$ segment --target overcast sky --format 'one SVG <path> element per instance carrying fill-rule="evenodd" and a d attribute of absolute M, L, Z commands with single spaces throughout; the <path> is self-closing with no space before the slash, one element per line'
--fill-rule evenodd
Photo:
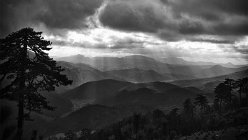
<path fill-rule="evenodd" d="M 149 56 L 156 58 L 171 57 L 180 57 L 188 60 L 197 61 L 227 62 L 240 63 L 246 63 L 248 59 L 248 0 L 0 0 L 0 37 L 3 37 L 12 32 L 18 30 L 23 27 L 32 27 L 39 31 L 43 31 L 45 38 L 53 42 L 53 48 L 49 55 L 57 57 L 79 54 L 89 56 L 123 56 L 135 54 L 139 54 Z"/>

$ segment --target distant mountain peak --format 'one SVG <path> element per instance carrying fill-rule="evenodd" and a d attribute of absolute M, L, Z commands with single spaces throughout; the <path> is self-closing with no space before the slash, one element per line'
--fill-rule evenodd
<path fill-rule="evenodd" d="M 225 64 L 235 65 L 233 63 L 229 62 L 227 63 Z"/>
<path fill-rule="evenodd" d="M 219 69 L 226 68 L 221 65 L 215 65 L 210 68 L 212 69 Z"/>
<path fill-rule="evenodd" d="M 231 67 L 235 67 L 235 65 L 233 63 L 229 62 L 228 63 L 222 64 L 222 66 Z"/>

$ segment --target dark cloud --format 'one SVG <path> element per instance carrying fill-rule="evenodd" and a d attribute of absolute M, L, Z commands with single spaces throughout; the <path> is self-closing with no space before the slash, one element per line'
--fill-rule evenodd
<path fill-rule="evenodd" d="M 35 18 L 39 21 L 44 23 L 47 27 L 52 28 L 57 28 L 76 29 L 84 26 L 84 19 L 90 15 L 93 15 L 96 9 L 101 6 L 102 0 L 44 0 L 43 11 L 38 14 Z"/>
<path fill-rule="evenodd" d="M 127 31 L 144 32 L 153 34 L 165 40 L 174 41 L 185 39 L 193 41 L 197 41 L 210 42 L 220 44 L 229 44 L 233 42 L 233 39 L 229 40 L 224 38 L 227 36 L 236 36 L 232 38 L 241 37 L 248 34 L 248 0 L 109 0 L 106 7 L 104 8 L 99 17 L 102 24 L 111 28 Z M 96 9 L 100 7 L 103 3 L 103 0 L 1 0 L 0 7 L 0 37 L 5 35 L 20 28 L 28 26 L 35 27 L 40 26 L 44 26 L 46 32 L 58 33 L 61 37 L 67 30 L 76 30 L 85 27 L 85 19 L 89 16 L 94 14 Z M 198 35 L 211 35 L 224 36 L 223 40 L 196 39 L 189 36 L 196 36 Z M 120 46 L 125 46 L 120 43 Z"/>
<path fill-rule="evenodd" d="M 248 15 L 248 1 L 246 0 L 210 0 L 206 2 L 206 4 L 215 8 L 220 11 L 222 10 L 222 11 L 232 14 L 244 15 Z"/>
<path fill-rule="evenodd" d="M 19 29 L 23 25 L 25 26 L 29 25 L 30 17 L 31 13 L 32 14 L 28 9 L 30 5 L 32 2 L 32 0 L 1 0 L 0 3 L 0 37 L 5 36 L 11 32 Z"/>
<path fill-rule="evenodd" d="M 240 53 L 246 55 L 247 59 L 248 57 L 248 46 L 243 45 L 241 46 L 233 46 L 233 48 L 235 51 Z"/>
<path fill-rule="evenodd" d="M 233 20 L 229 23 L 220 23 L 213 27 L 213 34 L 226 35 L 236 35 L 240 36 L 244 35 L 248 35 L 248 18 L 245 20 L 239 20 L 238 22 L 234 20 Z"/>
<path fill-rule="evenodd" d="M 180 16 L 184 15 L 188 15 L 202 20 L 202 24 L 208 24 L 208 29 L 201 33 L 203 34 L 224 35 L 247 35 L 248 33 L 248 1 L 246 0 L 175 0 L 165 3 L 168 4 L 172 9 L 173 13 Z"/>
<path fill-rule="evenodd" d="M 118 29 L 132 31 L 150 32 L 155 33 L 161 30 L 168 30 L 181 33 L 182 34 L 195 34 L 204 32 L 204 26 L 200 22 L 192 21 L 189 19 L 184 18 L 180 16 L 176 16 L 172 13 L 171 8 L 165 5 L 158 0 L 151 1 L 145 0 L 144 1 L 140 0 L 132 0 L 134 1 L 128 0 L 124 1 L 120 0 L 110 1 L 106 7 L 100 17 L 101 22 L 106 26 Z M 162 2 L 169 3 L 169 1 L 164 1 Z"/>
<path fill-rule="evenodd" d="M 248 1 L 246 0 L 173 0 L 165 2 L 165 4 L 170 4 L 173 9 L 175 13 L 179 13 L 179 14 L 184 13 L 191 14 L 189 15 L 197 16 L 210 20 L 218 20 L 222 19 L 221 16 L 222 13 L 232 14 L 239 15 L 248 15 Z"/>
<path fill-rule="evenodd" d="M 196 22 L 188 20 L 185 20 L 179 24 L 178 29 L 180 33 L 185 34 L 201 34 L 205 32 L 206 32 L 204 27 L 200 22 Z"/>
<path fill-rule="evenodd" d="M 235 36 L 242 36 L 248 34 L 248 0 L 156 0 L 152 1 L 144 0 L 114 0 L 110 1 L 102 13 L 101 12 L 100 21 L 105 25 L 117 29 L 131 31 L 146 32 L 153 33 L 169 41 L 176 41 L 182 39 L 186 39 L 191 35 L 201 35 L 208 34 L 206 35 Z M 221 43 L 227 43 L 229 42 L 217 41 L 217 40 L 212 42 Z M 213 40 L 205 40 L 210 42 Z"/>
<path fill-rule="evenodd" d="M 104 10 L 100 17 L 101 22 L 106 26 L 109 26 L 113 28 L 131 31 L 136 31 L 155 32 L 158 28 L 163 28 L 166 23 L 165 22 L 163 18 L 167 18 L 161 13 L 155 13 L 162 8 L 160 7 L 156 7 L 157 5 L 153 5 L 151 1 L 149 6 L 149 2 L 144 1 L 143 4 L 141 0 L 136 0 L 132 1 L 130 0 L 124 1 L 116 0 L 118 1 L 113 1 L 108 4 Z"/>
<path fill-rule="evenodd" d="M 195 42 L 207 42 L 217 44 L 232 44 L 235 42 L 231 40 L 224 40 L 210 39 L 204 39 L 192 38 L 194 39 L 189 39 L 190 41 Z"/>
<path fill-rule="evenodd" d="M 1 16 L 0 25 L 0 36 L 4 36 L 23 27 L 31 26 L 32 27 L 40 26 L 42 24 L 49 28 L 49 30 L 66 29 L 76 29 L 84 27 L 84 19 L 90 15 L 94 14 L 95 10 L 100 6 L 103 0 L 1 0 L 0 7 L 0 18 Z"/>

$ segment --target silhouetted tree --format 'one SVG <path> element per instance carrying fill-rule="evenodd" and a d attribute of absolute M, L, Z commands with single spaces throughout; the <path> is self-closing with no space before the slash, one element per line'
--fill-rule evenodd
<path fill-rule="evenodd" d="M 176 118 L 180 115 L 178 113 L 179 109 L 180 108 L 173 108 L 169 113 L 167 116 L 171 119 Z"/>
<path fill-rule="evenodd" d="M 245 96 L 246 100 L 246 106 L 248 106 L 248 77 L 238 80 L 238 84 L 240 96 L 240 102 L 241 100 L 241 93 L 245 93 L 246 97 Z"/>
<path fill-rule="evenodd" d="M 232 103 L 232 99 L 233 95 L 232 92 L 235 87 L 235 80 L 227 78 L 224 82 L 219 84 L 215 89 L 215 97 L 219 102 L 220 108 L 219 106 L 220 112 L 222 108 L 222 104 L 225 103 L 227 104 L 229 108 L 233 108 Z"/>
<path fill-rule="evenodd" d="M 23 139 L 22 138 L 23 128 L 23 123 L 25 116 L 29 116 L 28 114 L 32 111 L 41 112 L 41 108 L 49 109 L 53 109 L 46 100 L 39 92 L 43 90 L 50 91 L 54 90 L 55 86 L 62 85 L 67 85 L 72 83 L 72 81 L 68 80 L 66 76 L 59 73 L 63 71 L 62 67 L 56 66 L 56 61 L 49 57 L 44 51 L 49 51 L 50 49 L 51 42 L 46 40 L 41 36 L 42 32 L 36 32 L 31 28 L 24 28 L 22 29 L 7 36 L 7 37 L 0 40 L 0 68 L 1 82 L 8 80 L 9 84 L 2 88 L 0 92 L 1 93 L 0 98 L 9 98 L 18 100 L 18 128 L 17 135 L 19 140 Z M 29 111 L 27 115 L 24 111 L 24 107 Z"/>
<path fill-rule="evenodd" d="M 229 88 L 226 84 L 222 83 L 220 83 L 215 89 L 215 97 L 217 102 L 218 100 L 219 104 L 219 110 L 221 113 L 222 107 L 222 105 L 225 100 L 226 102 L 227 97 L 227 93 L 228 93 L 230 89 Z"/>
<path fill-rule="evenodd" d="M 233 103 L 232 102 L 232 91 L 235 86 L 235 80 L 228 78 L 226 80 L 225 78 L 224 84 L 227 86 L 228 90 L 226 94 L 228 99 L 229 104 Z"/>
<path fill-rule="evenodd" d="M 202 113 L 204 111 L 205 112 L 208 105 L 208 101 L 206 97 L 206 96 L 199 94 L 198 94 L 195 99 L 195 102 L 194 102 L 196 106 L 199 106 L 201 110 Z"/>
<path fill-rule="evenodd" d="M 76 138 L 76 134 L 71 130 L 69 130 L 69 131 L 65 133 L 65 137 L 64 140 L 75 140 Z"/>
<path fill-rule="evenodd" d="M 177 108 L 175 108 L 171 110 L 167 116 L 168 122 L 168 126 L 169 124 L 170 129 L 175 130 L 177 130 L 179 128 L 180 122 L 180 116 L 178 112 L 180 110 Z"/>
<path fill-rule="evenodd" d="M 246 92 L 245 91 L 245 88 L 247 88 L 247 83 L 248 79 L 247 81 L 248 78 L 242 78 L 244 79 L 239 79 L 236 81 L 235 82 L 234 86 L 235 84 L 235 88 L 238 88 L 239 98 L 240 108 L 242 105 L 242 93 Z"/>
<path fill-rule="evenodd" d="M 33 130 L 31 137 L 31 140 L 37 140 L 37 132 L 38 134 L 37 130 Z"/>
<path fill-rule="evenodd" d="M 85 129 L 87 128 L 83 129 L 80 131 L 80 140 L 88 140 L 90 136 L 91 132 L 91 130 L 89 129 Z"/>
<path fill-rule="evenodd" d="M 215 96 L 214 102 L 213 103 L 213 107 L 214 111 L 220 111 L 220 99 Z"/>
<path fill-rule="evenodd" d="M 190 98 L 189 98 L 185 100 L 183 104 L 183 111 L 184 115 L 186 115 L 188 119 L 192 119 L 194 116 L 194 106 Z"/>

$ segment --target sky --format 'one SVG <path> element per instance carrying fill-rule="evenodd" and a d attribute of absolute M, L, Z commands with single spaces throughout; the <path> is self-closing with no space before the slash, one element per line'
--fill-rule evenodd
<path fill-rule="evenodd" d="M 42 31 L 44 38 L 51 41 L 53 49 L 49 51 L 49 55 L 55 57 L 61 57 L 79 54 L 92 57 L 101 56 L 107 56 L 120 57 L 130 55 L 144 55 L 159 59 L 169 57 L 177 57 L 192 61 L 206 61 L 220 63 L 224 63 L 231 62 L 235 64 L 246 64 L 248 60 L 248 0 L 0 0 L 0 38 L 4 37 L 10 33 L 18 30 L 24 27 L 31 27 L 38 31 Z"/>

